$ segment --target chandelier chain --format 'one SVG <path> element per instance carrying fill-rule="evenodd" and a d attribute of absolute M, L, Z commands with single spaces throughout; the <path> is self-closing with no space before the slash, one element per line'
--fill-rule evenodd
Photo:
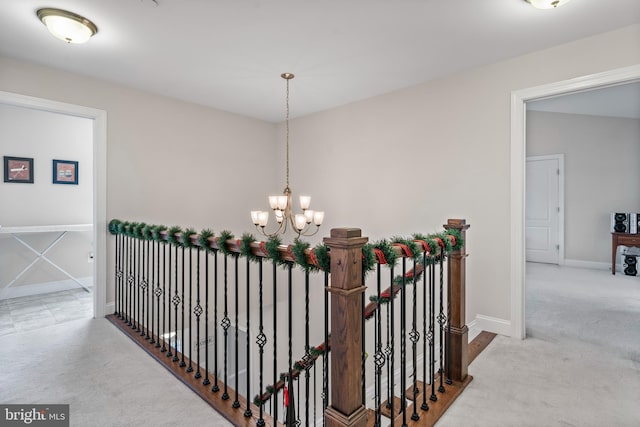
<path fill-rule="evenodd" d="M 285 121 L 286 135 L 286 188 L 289 189 L 289 79 L 286 79 L 286 117 Z"/>

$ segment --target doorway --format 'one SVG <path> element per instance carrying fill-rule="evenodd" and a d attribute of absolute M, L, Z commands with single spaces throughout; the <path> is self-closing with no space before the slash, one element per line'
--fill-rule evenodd
<path fill-rule="evenodd" d="M 33 97 L 7 92 L 0 91 L 0 104 L 41 111 L 51 112 L 69 116 L 86 118 L 92 120 L 91 132 L 92 136 L 92 144 L 93 176 L 90 184 L 93 190 L 93 228 L 92 232 L 93 250 L 92 257 L 93 299 L 92 304 L 93 317 L 104 317 L 106 313 L 106 181 L 106 112 L 102 110 Z"/>
<path fill-rule="evenodd" d="M 511 198 L 510 221 L 511 225 L 510 264 L 511 299 L 511 324 L 512 336 L 521 339 L 525 339 L 525 253 L 525 197 L 526 191 L 525 168 L 525 159 L 526 147 L 525 142 L 526 102 L 535 100 L 602 87 L 624 84 L 640 80 L 640 65 L 632 66 L 578 78 L 515 91 L 511 95 Z"/>

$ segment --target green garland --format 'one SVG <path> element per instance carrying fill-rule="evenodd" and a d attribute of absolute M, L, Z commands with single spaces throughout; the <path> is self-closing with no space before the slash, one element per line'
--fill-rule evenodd
<path fill-rule="evenodd" d="M 178 233 L 182 234 L 182 229 L 178 226 L 173 226 L 169 228 L 167 237 L 167 241 L 171 244 L 175 246 L 180 246 L 180 244 L 176 235 Z"/>
<path fill-rule="evenodd" d="M 108 232 L 113 235 L 121 234 L 130 237 L 145 240 L 150 240 L 190 248 L 197 244 L 190 239 L 194 234 L 198 236 L 197 242 L 201 247 L 209 252 L 219 250 L 227 255 L 236 255 L 246 257 L 253 262 L 257 262 L 261 257 L 254 254 L 252 246 L 256 241 L 252 234 L 246 233 L 238 241 L 239 253 L 227 245 L 227 240 L 233 240 L 234 236 L 231 232 L 226 230 L 221 233 L 217 241 L 217 249 L 211 247 L 210 239 L 215 235 L 210 229 L 204 229 L 198 234 L 192 227 L 184 230 L 177 226 L 169 228 L 163 225 L 152 225 L 140 222 L 131 222 L 114 219 L 108 223 Z M 362 270 L 365 275 L 376 268 L 377 262 L 376 250 L 381 251 L 388 266 L 394 266 L 399 256 L 395 244 L 405 245 L 411 253 L 411 258 L 417 261 L 422 259 L 422 246 L 416 240 L 426 241 L 430 255 L 426 261 L 426 265 L 432 264 L 439 255 L 441 248 L 436 239 L 440 239 L 444 245 L 443 252 L 448 253 L 462 248 L 465 243 L 461 231 L 453 228 L 442 232 L 428 235 L 420 234 L 414 234 L 411 238 L 393 237 L 390 241 L 383 239 L 372 244 L 368 243 L 362 247 Z M 306 271 L 315 271 L 319 270 L 330 272 L 330 248 L 323 243 L 319 244 L 311 250 L 312 254 L 308 255 L 310 244 L 297 238 L 288 248 L 295 260 L 293 264 Z M 286 265 L 290 263 L 281 257 L 280 247 L 282 243 L 278 237 L 272 237 L 262 244 L 267 258 L 279 265 Z M 394 284 L 402 283 L 402 276 L 393 279 Z M 404 281 L 410 283 L 415 279 L 411 277 L 405 277 Z M 451 240 L 452 236 L 455 240 L 455 245 Z"/>
<path fill-rule="evenodd" d="M 362 251 L 363 256 L 362 259 L 362 270 L 364 275 L 371 271 L 375 269 L 377 260 L 374 250 L 374 245 L 367 243 L 363 246 Z"/>
<path fill-rule="evenodd" d="M 464 245 L 464 239 L 460 230 L 451 228 L 444 232 L 445 234 L 450 235 L 454 237 L 456 242 L 453 246 L 452 250 L 456 251 L 461 249 Z"/>
<path fill-rule="evenodd" d="M 296 238 L 293 245 L 291 245 L 290 249 L 294 256 L 296 262 L 303 270 L 308 271 L 317 271 L 318 267 L 313 264 L 309 262 L 306 252 L 310 248 L 310 244 L 301 240 L 298 238 Z"/>
<path fill-rule="evenodd" d="M 280 252 L 279 247 L 281 244 L 281 240 L 276 235 L 265 242 L 264 246 L 267 253 L 267 257 L 272 260 L 275 264 L 282 266 L 287 265 L 287 261 L 282 258 Z"/>
<path fill-rule="evenodd" d="M 110 221 L 108 225 L 108 230 L 110 234 L 114 235 L 119 234 L 119 227 L 121 223 L 121 221 L 117 219 L 114 219 Z"/>
<path fill-rule="evenodd" d="M 152 231 L 153 227 L 152 225 L 144 224 L 143 223 L 143 227 L 141 229 L 142 238 L 147 241 L 152 239 Z"/>
<path fill-rule="evenodd" d="M 157 242 L 162 242 L 160 243 L 167 244 L 166 240 L 162 238 L 162 233 L 167 231 L 168 229 L 166 226 L 162 225 L 154 225 L 152 229 L 152 239 Z"/>
<path fill-rule="evenodd" d="M 378 241 L 373 244 L 374 249 L 377 249 L 381 251 L 385 259 L 388 266 L 391 267 L 395 265 L 398 256 L 395 250 L 391 244 L 387 240 L 383 239 Z"/>
<path fill-rule="evenodd" d="M 321 270 L 330 273 L 330 257 L 329 253 L 330 251 L 329 247 L 325 244 L 321 243 L 314 248 L 314 252 L 319 265 Z"/>
<path fill-rule="evenodd" d="M 235 237 L 234 236 L 231 232 L 227 230 L 223 230 L 218 238 L 218 249 L 225 255 L 229 255 L 234 254 L 234 252 L 230 250 L 228 246 L 227 241 L 232 239 Z"/>
<path fill-rule="evenodd" d="M 430 236 L 428 236 L 421 234 L 415 234 L 412 236 L 414 240 L 421 240 L 425 242 L 426 242 L 429 247 L 429 254 L 431 257 L 436 255 L 439 251 L 439 246 L 437 242 Z"/>
<path fill-rule="evenodd" d="M 191 240 L 190 236 L 196 234 L 197 234 L 196 230 L 192 228 L 188 228 L 183 231 L 182 238 L 182 242 L 181 246 L 185 247 L 186 248 L 191 248 L 195 246 Z"/>
<path fill-rule="evenodd" d="M 214 234 L 212 230 L 207 228 L 208 229 L 204 229 L 200 232 L 199 241 L 200 246 L 206 250 L 208 252 L 214 252 L 217 250 L 212 248 L 210 242 L 210 238 L 214 237 Z"/>
<path fill-rule="evenodd" d="M 393 246 L 394 243 L 404 245 L 408 248 L 411 253 L 411 259 L 417 260 L 421 257 L 420 250 L 421 248 L 419 244 L 412 239 L 403 238 L 399 237 L 394 237 L 391 242 Z"/>
<path fill-rule="evenodd" d="M 252 250 L 251 245 L 256 239 L 252 234 L 248 233 L 244 233 L 241 238 L 240 247 L 240 254 L 248 258 L 252 262 L 257 262 L 262 258 L 255 255 Z"/>

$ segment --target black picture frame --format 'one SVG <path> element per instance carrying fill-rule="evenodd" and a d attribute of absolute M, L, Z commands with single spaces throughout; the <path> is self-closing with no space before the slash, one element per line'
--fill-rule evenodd
<path fill-rule="evenodd" d="M 33 168 L 34 162 L 34 158 L 8 156 L 4 156 L 4 183 L 34 183 L 34 172 Z"/>
<path fill-rule="evenodd" d="M 53 184 L 57 184 L 78 185 L 78 173 L 79 161 L 61 160 L 54 159 L 52 167 L 53 175 Z"/>

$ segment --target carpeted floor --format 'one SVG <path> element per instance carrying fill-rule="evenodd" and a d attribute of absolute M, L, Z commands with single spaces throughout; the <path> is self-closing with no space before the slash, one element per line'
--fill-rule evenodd
<path fill-rule="evenodd" d="M 475 379 L 436 426 L 441 427 L 499 427 L 503 426 L 526 427 L 554 426 L 597 427 L 640 427 L 640 277 L 613 276 L 607 271 L 587 270 L 539 264 L 527 264 L 526 307 L 527 340 L 517 340 L 498 336 L 468 369 Z"/>
<path fill-rule="evenodd" d="M 58 403 L 70 404 L 70 425 L 79 427 L 196 426 L 231 426 L 221 416 L 157 363 L 153 362 L 140 348 L 105 319 L 82 319 L 29 331 L 0 337 L 0 402 L 5 404 L 14 403 L 24 404 L 37 403 L 47 404 Z"/>
<path fill-rule="evenodd" d="M 608 271 L 593 271 L 529 263 L 527 267 L 527 331 L 529 338 L 523 341 L 498 336 L 468 369 L 475 379 L 439 422 L 438 427 L 567 427 L 638 427 L 640 423 L 640 277 L 611 276 Z M 71 407 L 71 425 L 84 427 L 141 426 L 226 426 L 230 424 L 159 365 L 152 363 L 145 353 L 104 319 L 83 319 L 0 337 L 0 403 L 69 403 Z"/>

